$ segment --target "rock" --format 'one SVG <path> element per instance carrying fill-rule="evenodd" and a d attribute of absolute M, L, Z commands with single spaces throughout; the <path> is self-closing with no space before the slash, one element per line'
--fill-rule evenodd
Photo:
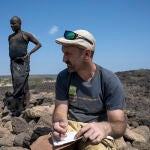
<path fill-rule="evenodd" d="M 130 126 L 134 127 L 135 128 L 139 126 L 138 122 L 136 121 L 131 121 Z"/>
<path fill-rule="evenodd" d="M 146 143 L 146 144 L 142 142 L 136 141 L 135 140 L 132 144 L 132 146 L 140 150 L 150 150 L 150 143 Z"/>
<path fill-rule="evenodd" d="M 0 128 L 0 138 L 1 138 L 7 134 L 11 134 L 11 133 L 7 128 L 1 127 Z"/>
<path fill-rule="evenodd" d="M 52 115 L 47 114 L 45 115 L 40 117 L 40 118 L 37 123 L 37 126 L 40 126 L 52 128 Z"/>
<path fill-rule="evenodd" d="M 143 136 L 147 143 L 148 141 L 149 143 L 150 137 L 150 129 L 146 126 L 138 126 L 138 127 L 132 130 L 133 131 L 136 133 L 137 133 Z"/>
<path fill-rule="evenodd" d="M 150 116 L 145 116 L 144 118 L 140 118 L 140 125 L 143 125 L 150 126 Z M 149 106 L 149 108 L 150 108 L 150 107 Z"/>
<path fill-rule="evenodd" d="M 49 106 L 36 106 L 30 109 L 27 109 L 25 112 L 28 117 L 31 118 L 37 118 L 45 115 L 46 114 L 51 115 L 53 111 L 53 106 L 52 108 Z"/>
<path fill-rule="evenodd" d="M 0 146 L 0 150 L 28 150 L 30 149 L 19 147 L 8 147 L 2 146 L 1 148 Z"/>
<path fill-rule="evenodd" d="M 127 128 L 125 132 L 124 136 L 127 140 L 132 142 L 134 141 L 138 141 L 141 142 L 139 141 L 146 143 L 147 142 L 146 138 L 145 138 L 141 135 L 137 133 L 132 130 L 130 130 Z"/>
<path fill-rule="evenodd" d="M 12 123 L 13 122 L 9 121 L 4 124 L 4 128 L 7 128 L 11 133 L 13 131 L 12 127 Z"/>
<path fill-rule="evenodd" d="M 115 138 L 115 143 L 118 150 L 124 150 L 127 146 L 126 142 L 125 142 L 123 137 L 120 138 L 116 139 Z"/>
<path fill-rule="evenodd" d="M 13 118 L 12 119 L 12 124 L 13 132 L 16 134 L 18 134 L 22 132 L 25 132 L 29 130 L 29 126 L 27 122 L 25 121 L 26 120 L 20 117 L 15 117 Z"/>
<path fill-rule="evenodd" d="M 9 114 L 7 115 L 3 117 L 2 118 L 3 123 L 4 122 L 11 121 L 11 115 Z"/>
<path fill-rule="evenodd" d="M 0 139 L 0 146 L 13 146 L 15 135 L 11 134 L 6 134 L 1 138 Z"/>
<path fill-rule="evenodd" d="M 126 142 L 127 145 L 125 149 L 122 150 L 139 150 L 137 148 L 133 147 L 132 146 L 130 142 Z"/>
<path fill-rule="evenodd" d="M 17 135 L 16 136 L 14 140 L 14 146 L 17 146 L 24 147 L 24 145 L 28 146 L 27 145 L 29 146 L 30 144 L 29 140 L 30 142 L 30 137 L 27 133 L 23 132 Z"/>

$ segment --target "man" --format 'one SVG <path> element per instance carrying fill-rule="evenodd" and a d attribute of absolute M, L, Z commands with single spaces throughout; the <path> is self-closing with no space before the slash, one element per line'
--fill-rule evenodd
<path fill-rule="evenodd" d="M 113 139 L 121 137 L 124 133 L 126 128 L 126 123 L 124 111 L 124 105 L 125 105 L 123 89 L 121 84 L 119 80 L 115 74 L 108 70 L 92 62 L 92 60 L 95 49 L 96 41 L 92 34 L 85 30 L 77 30 L 73 32 L 71 31 L 65 31 L 64 37 L 56 39 L 56 43 L 61 44 L 62 46 L 63 57 L 63 61 L 67 64 L 67 68 L 59 73 L 57 77 L 56 86 L 56 97 L 55 108 L 53 116 L 53 137 L 58 140 L 64 140 L 67 135 L 66 133 L 72 131 L 77 131 L 77 134 L 75 135 L 75 139 L 82 138 L 82 140 L 79 140 L 73 144 L 69 145 L 70 146 L 66 145 L 66 148 L 58 147 L 58 149 L 77 150 L 96 150 L 115 149 L 114 147 Z M 38 150 L 37 146 L 38 147 L 42 146 L 42 150 L 48 150 L 52 149 L 51 142 L 46 142 L 50 136 L 44 136 L 39 138 L 36 142 L 31 145 L 31 150 Z"/>
<path fill-rule="evenodd" d="M 12 80 L 14 92 L 13 90 L 13 96 L 16 101 L 16 108 L 13 113 L 19 115 L 24 108 L 24 103 L 26 106 L 26 108 L 29 104 L 30 95 L 29 93 L 28 80 L 30 68 L 29 64 L 30 62 L 30 55 L 39 49 L 41 46 L 40 42 L 31 34 L 23 31 L 21 29 L 21 19 L 17 16 L 13 16 L 10 20 L 10 25 L 12 29 L 14 32 L 13 34 L 9 35 L 8 39 L 9 45 L 9 54 L 11 62 L 10 66 L 11 70 Z M 35 45 L 32 50 L 28 52 L 28 46 L 29 42 L 31 42 Z"/>

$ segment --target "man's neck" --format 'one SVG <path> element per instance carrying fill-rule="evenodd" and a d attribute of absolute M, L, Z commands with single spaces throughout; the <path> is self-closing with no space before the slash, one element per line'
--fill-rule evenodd
<path fill-rule="evenodd" d="M 21 29 L 18 30 L 13 33 L 17 34 L 21 32 Z"/>
<path fill-rule="evenodd" d="M 84 80 L 88 82 L 92 80 L 91 79 L 94 77 L 96 70 L 96 65 L 94 63 L 90 63 L 92 64 L 87 65 L 81 70 L 78 72 L 77 72 L 80 77 Z"/>

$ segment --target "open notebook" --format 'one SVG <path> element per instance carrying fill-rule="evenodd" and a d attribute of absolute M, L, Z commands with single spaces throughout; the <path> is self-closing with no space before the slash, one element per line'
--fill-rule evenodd
<path fill-rule="evenodd" d="M 82 137 L 78 139 L 74 139 L 75 136 L 77 132 L 75 131 L 73 132 L 69 132 L 67 133 L 67 137 L 62 141 L 58 141 L 53 137 L 52 136 L 53 145 L 56 146 L 60 146 L 71 142 L 76 141 L 82 138 Z"/>
<path fill-rule="evenodd" d="M 52 136 L 53 145 L 55 146 L 59 146 L 72 142 L 76 141 L 82 138 L 83 137 L 77 138 L 79 139 L 74 139 L 75 136 L 77 132 L 75 131 L 71 132 L 69 132 L 67 133 L 67 137 L 62 141 L 58 141 L 53 137 Z M 114 140 L 113 139 L 111 136 L 107 136 L 107 140 L 108 139 Z"/>

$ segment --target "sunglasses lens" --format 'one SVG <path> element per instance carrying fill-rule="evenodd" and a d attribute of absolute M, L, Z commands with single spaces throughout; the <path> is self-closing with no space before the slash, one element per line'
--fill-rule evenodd
<path fill-rule="evenodd" d="M 76 38 L 76 34 L 74 32 L 70 31 L 65 31 L 64 36 L 66 39 L 70 40 L 74 40 Z"/>

